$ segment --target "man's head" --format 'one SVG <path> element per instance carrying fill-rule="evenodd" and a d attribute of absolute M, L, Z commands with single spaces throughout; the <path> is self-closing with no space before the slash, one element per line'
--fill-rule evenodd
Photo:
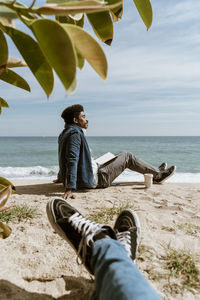
<path fill-rule="evenodd" d="M 84 109 L 82 105 L 78 104 L 76 104 L 68 107 L 62 112 L 61 116 L 67 124 L 75 124 L 82 128 L 87 129 L 88 127 L 88 121 L 84 113 Z"/>

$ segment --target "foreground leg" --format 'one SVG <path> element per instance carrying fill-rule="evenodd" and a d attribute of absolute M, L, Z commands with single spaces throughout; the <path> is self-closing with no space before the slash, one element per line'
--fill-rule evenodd
<path fill-rule="evenodd" d="M 95 283 L 96 291 L 94 299 L 103 300 L 157 300 L 162 298 L 158 295 L 139 271 L 136 266 L 133 262 L 127 255 L 125 248 L 117 241 L 109 238 L 105 238 L 95 242 L 94 245 L 92 257 L 92 268 L 94 268 L 95 276 Z"/>
<path fill-rule="evenodd" d="M 74 249 L 80 259 L 90 273 L 96 275 L 96 291 L 94 297 L 99 300 L 156 300 L 161 299 L 140 273 L 135 264 L 129 257 L 135 258 L 139 239 L 140 229 L 139 219 L 133 211 L 129 210 L 123 210 L 116 220 L 113 231 L 111 227 L 92 222 L 85 218 L 73 207 L 66 201 L 60 198 L 53 198 L 47 205 L 47 214 L 50 222 L 55 231 L 69 243 Z M 120 241 L 115 241 L 117 235 Z"/>
<path fill-rule="evenodd" d="M 104 237 L 108 237 L 116 239 L 116 235 L 110 226 L 99 224 L 91 221 L 85 218 L 80 214 L 78 210 L 69 204 L 68 202 L 61 198 L 57 197 L 50 200 L 46 207 L 47 211 L 47 215 L 50 223 L 55 231 L 72 246 L 77 254 L 77 263 L 79 258 L 81 262 L 85 265 L 86 269 L 93 275 L 93 268 L 91 268 L 91 263 L 92 247 L 95 240 L 100 239 Z"/>

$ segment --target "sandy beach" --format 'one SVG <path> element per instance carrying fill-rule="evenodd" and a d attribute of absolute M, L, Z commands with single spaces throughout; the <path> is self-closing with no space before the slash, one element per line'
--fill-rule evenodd
<path fill-rule="evenodd" d="M 98 213 L 107 209 L 116 208 L 128 206 L 136 210 L 140 219 L 142 229 L 140 245 L 137 262 L 137 266 L 158 292 L 165 299 L 200 299 L 197 289 L 192 287 L 184 290 L 181 276 L 175 278 L 169 274 L 169 270 L 165 269 L 167 253 L 173 249 L 179 253 L 183 250 L 191 255 L 196 265 L 200 269 L 199 257 L 200 249 L 200 184 L 186 184 L 166 183 L 162 185 L 154 185 L 149 189 L 145 189 L 144 185 L 136 183 L 128 186 L 115 186 L 105 189 L 81 191 L 76 192 L 76 198 L 69 201 L 74 206 L 84 215 L 94 218 L 95 215 L 100 217 Z M 38 214 L 35 218 L 15 223 L 9 223 L 12 233 L 10 237 L 0 241 L 1 262 L 0 267 L 0 300 L 48 300 L 53 299 L 72 300 L 89 299 L 94 285 L 93 279 L 84 268 L 76 264 L 76 256 L 71 247 L 54 232 L 48 222 L 46 214 L 46 204 L 51 197 L 62 196 L 64 188 L 59 184 L 54 184 L 48 181 L 15 180 L 16 193 L 12 195 L 9 201 L 8 205 L 19 205 L 24 204 L 37 209 Z M 112 226 L 116 217 L 111 214 L 108 223 Z"/>

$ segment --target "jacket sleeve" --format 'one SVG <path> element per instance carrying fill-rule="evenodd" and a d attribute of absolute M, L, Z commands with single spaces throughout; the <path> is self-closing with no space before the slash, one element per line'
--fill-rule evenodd
<path fill-rule="evenodd" d="M 67 162 L 66 175 L 67 182 L 66 187 L 70 189 L 76 189 L 77 181 L 77 173 L 79 157 L 81 142 L 81 138 L 80 133 L 76 132 L 72 132 L 68 138 L 68 141 L 66 145 L 66 158 Z"/>

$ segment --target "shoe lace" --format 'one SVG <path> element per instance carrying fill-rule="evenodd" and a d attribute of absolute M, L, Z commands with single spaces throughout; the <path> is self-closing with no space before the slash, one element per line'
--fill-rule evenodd
<path fill-rule="evenodd" d="M 132 255 L 131 250 L 131 235 L 129 231 L 125 231 L 123 232 L 118 232 L 116 233 L 117 239 L 125 248 L 129 257 L 131 258 Z"/>
<path fill-rule="evenodd" d="M 71 224 L 82 236 L 81 240 L 79 244 L 77 258 L 77 263 L 80 264 L 85 264 L 86 257 L 87 251 L 87 246 L 90 246 L 91 241 L 92 243 L 94 242 L 93 237 L 97 234 L 103 231 L 102 227 L 103 225 L 93 222 L 85 218 L 77 212 L 71 216 L 68 220 Z M 81 257 L 80 255 L 81 252 Z"/>

